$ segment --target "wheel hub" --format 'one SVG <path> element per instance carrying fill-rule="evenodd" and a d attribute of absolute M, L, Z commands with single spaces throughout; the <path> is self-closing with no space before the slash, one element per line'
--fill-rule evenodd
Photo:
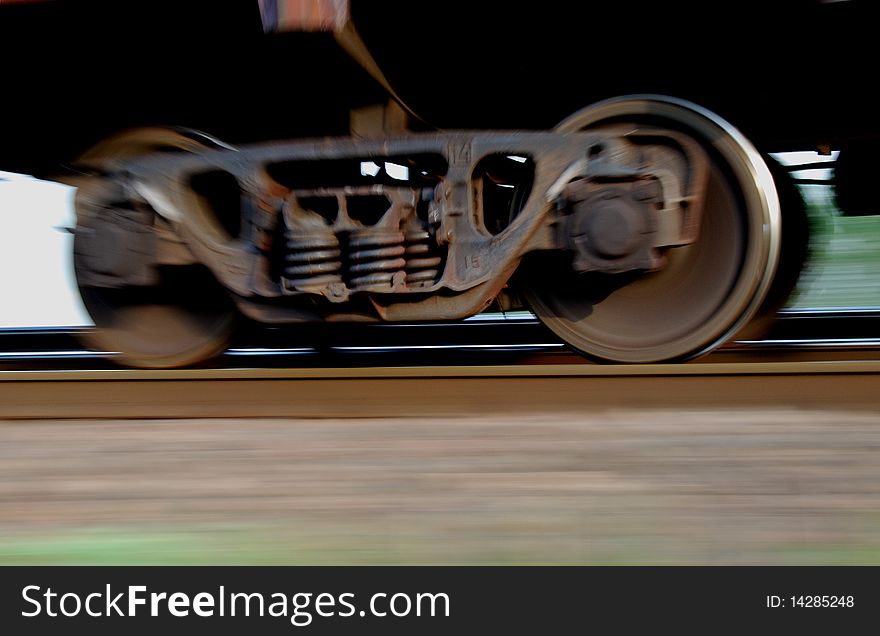
<path fill-rule="evenodd" d="M 572 212 L 566 223 L 568 241 L 575 252 L 574 269 L 579 272 L 594 271 L 617 273 L 635 270 L 653 270 L 660 266 L 660 258 L 653 246 L 653 235 L 655 230 L 654 211 L 648 200 L 634 192 L 631 188 L 615 185 L 606 185 L 590 190 L 588 185 L 573 185 L 567 193 L 568 203 Z"/>

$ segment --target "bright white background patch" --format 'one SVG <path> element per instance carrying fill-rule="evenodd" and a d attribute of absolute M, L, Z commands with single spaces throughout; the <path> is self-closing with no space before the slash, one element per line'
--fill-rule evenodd
<path fill-rule="evenodd" d="M 92 324 L 79 298 L 72 269 L 72 235 L 63 229 L 74 225 L 73 200 L 74 188 L 19 175 L 0 172 L 0 328 L 59 326 L 79 326 Z"/>

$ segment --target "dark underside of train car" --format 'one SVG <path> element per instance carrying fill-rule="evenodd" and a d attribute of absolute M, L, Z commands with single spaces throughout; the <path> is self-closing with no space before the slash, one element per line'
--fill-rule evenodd
<path fill-rule="evenodd" d="M 820 143 L 842 144 L 877 136 L 869 3 L 804 1 L 780 3 L 596 2 L 373 2 L 352 0 L 351 11 L 355 26 L 395 90 L 416 115 L 417 128 L 549 129 L 573 111 L 604 98 L 629 94 L 662 94 L 688 99 L 726 117 L 762 150 L 810 147 Z M 110 0 L 73 0 L 15 4 L 0 8 L 0 53 L 4 62 L 3 118 L 0 122 L 0 169 L 47 174 L 97 141 L 123 128 L 162 124 L 197 128 L 234 143 L 251 140 L 347 134 L 350 108 L 383 101 L 385 93 L 326 33 L 263 34 L 257 0 L 161 0 L 123 3 Z"/>
<path fill-rule="evenodd" d="M 369 2 L 353 2 L 353 18 L 378 63 L 412 109 L 432 125 L 448 128 L 466 127 L 485 128 L 550 127 L 578 108 L 611 96 L 643 93 L 673 95 L 703 105 L 735 123 L 755 142 L 770 149 L 802 146 L 805 141 L 832 142 L 877 135 L 876 99 L 869 79 L 877 62 L 869 2 L 640 2 L 629 0 L 594 2 L 477 3 L 452 0 L 441 3 L 390 2 L 378 13 Z M 398 29 L 398 19 L 411 26 Z"/>
<path fill-rule="evenodd" d="M 387 100 L 384 90 L 337 45 L 331 33 L 295 33 L 264 35 L 257 0 L 160 0 L 125 2 L 110 0 L 71 0 L 0 7 L 0 53 L 4 62 L 3 118 L 0 122 L 0 169 L 48 175 L 98 141 L 124 129 L 159 125 L 178 126 L 205 131 L 231 143 L 278 138 L 348 134 L 350 108 Z"/>

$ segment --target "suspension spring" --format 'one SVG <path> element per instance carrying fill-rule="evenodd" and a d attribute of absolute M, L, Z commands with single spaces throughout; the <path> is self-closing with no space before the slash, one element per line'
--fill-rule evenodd
<path fill-rule="evenodd" d="M 292 237 L 288 232 L 287 241 L 287 252 L 285 258 L 284 283 L 287 288 L 302 291 L 321 289 L 335 283 L 342 284 L 342 273 L 341 252 L 338 238 L 332 233 L 327 233 L 303 235 L 299 233 Z"/>
<path fill-rule="evenodd" d="M 348 245 L 350 250 L 348 272 L 350 277 L 348 284 L 352 291 L 388 291 L 405 283 L 404 268 L 407 262 L 403 257 L 405 251 L 403 233 L 398 231 L 380 232 L 373 230 L 356 231 L 349 234 Z"/>
<path fill-rule="evenodd" d="M 405 236 L 404 256 L 405 260 L 406 283 L 410 287 L 425 287 L 436 281 L 439 276 L 439 269 L 443 258 L 437 254 L 429 232 L 422 229 L 408 231 Z"/>

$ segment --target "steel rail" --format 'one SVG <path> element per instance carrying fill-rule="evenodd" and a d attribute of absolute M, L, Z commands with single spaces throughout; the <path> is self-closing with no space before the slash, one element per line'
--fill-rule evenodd
<path fill-rule="evenodd" d="M 481 366 L 497 364 L 584 364 L 588 362 L 569 350 L 533 316 L 524 311 L 512 314 L 482 314 L 466 321 L 445 323 L 355 325 L 344 331 L 310 326 L 245 330 L 234 345 L 212 365 L 223 368 L 296 366 L 301 367 L 468 365 Z M 880 312 L 870 308 L 837 308 L 820 310 L 783 310 L 771 330 L 763 340 L 733 342 L 694 363 L 730 361 L 829 361 L 853 359 L 877 359 L 880 340 Z M 0 329 L 0 370 L 90 370 L 114 368 L 113 354 L 87 350 L 78 344 L 77 334 L 89 328 Z"/>
<path fill-rule="evenodd" d="M 848 361 L 840 362 L 722 363 L 679 365 L 560 365 L 456 367 L 273 369 L 199 369 L 156 371 L 135 370 L 38 372 L 0 371 L 0 419 L 34 418 L 43 419 L 85 418 L 106 419 L 144 418 L 311 417 L 385 417 L 454 416 L 483 413 L 521 413 L 586 412 L 619 407 L 706 408 L 784 405 L 788 407 L 880 410 L 880 361 Z"/>

